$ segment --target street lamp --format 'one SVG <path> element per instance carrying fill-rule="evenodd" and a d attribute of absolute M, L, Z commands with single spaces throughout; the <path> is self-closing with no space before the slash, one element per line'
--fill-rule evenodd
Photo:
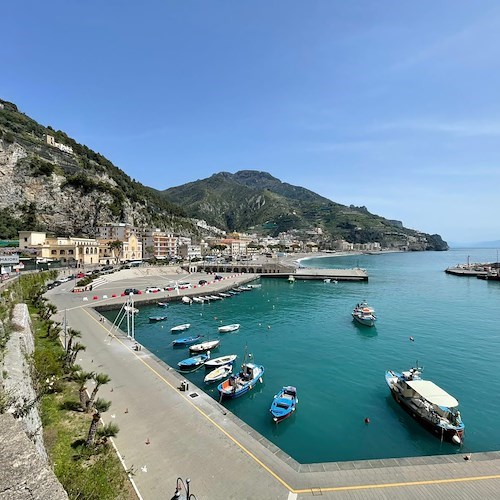
<path fill-rule="evenodd" d="M 174 495 L 170 500 L 197 500 L 195 495 L 190 493 L 190 478 L 188 478 L 184 481 L 179 477 L 176 482 L 176 489 Z M 184 489 L 186 493 L 185 495 L 181 495 L 180 491 Z"/>

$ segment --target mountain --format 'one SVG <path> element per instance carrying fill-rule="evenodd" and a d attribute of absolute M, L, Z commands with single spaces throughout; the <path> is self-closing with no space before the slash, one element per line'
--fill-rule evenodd
<path fill-rule="evenodd" d="M 380 242 L 384 247 L 406 247 L 411 250 L 447 250 L 448 246 L 439 235 L 431 235 L 403 227 L 400 221 L 389 220 L 370 213 L 365 207 L 345 206 L 332 201 L 304 188 L 285 183 L 265 172 L 246 170 L 233 174 L 226 172 L 215 174 L 208 178 L 168 189 L 162 192 L 172 204 L 181 204 L 188 215 L 192 217 L 206 220 L 210 224 L 231 231 L 242 231 L 247 230 L 274 235 L 284 231 L 292 230 L 304 237 L 321 234 L 321 238 L 326 248 L 336 240 L 342 239 L 354 243 Z"/>
<path fill-rule="evenodd" d="M 78 143 L 63 132 L 43 126 L 19 111 L 15 104 L 0 99 L 0 238 L 17 238 L 17 230 L 40 230 L 62 235 L 94 236 L 96 227 L 107 222 L 124 222 L 139 226 L 148 225 L 183 234 L 195 233 L 196 229 L 180 207 L 172 204 L 157 190 L 144 186 L 132 179 L 103 156 Z"/>
<path fill-rule="evenodd" d="M 303 239 L 315 240 L 323 249 L 332 248 L 334 240 L 343 239 L 355 243 L 379 242 L 385 247 L 403 247 L 413 250 L 446 250 L 448 246 L 439 235 L 429 235 L 403 227 L 400 221 L 388 220 L 370 213 L 365 207 L 345 206 L 327 199 L 307 189 L 282 182 L 268 173 L 245 170 L 234 174 L 222 172 L 205 179 L 174 187 L 162 192 L 136 182 L 102 155 L 79 143 L 63 132 L 40 124 L 18 110 L 17 105 L 0 99 L 0 239 L 16 238 L 19 230 L 45 231 L 59 235 L 95 236 L 97 226 L 110 222 L 130 223 L 135 226 L 151 226 L 182 235 L 202 236 L 191 218 L 205 219 L 210 225 L 230 231 L 251 230 L 258 233 L 275 235 L 284 231 L 293 231 Z"/>

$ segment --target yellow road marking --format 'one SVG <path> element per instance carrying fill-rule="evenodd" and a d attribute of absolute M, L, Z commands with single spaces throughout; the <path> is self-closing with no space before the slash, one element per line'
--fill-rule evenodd
<path fill-rule="evenodd" d="M 293 494 L 310 494 L 315 491 L 324 493 L 329 492 L 370 489 L 376 489 L 417 486 L 422 485 L 432 485 L 487 480 L 496 479 L 500 479 L 500 474 L 495 475 L 464 477 L 445 479 L 428 480 L 393 483 L 371 484 L 347 486 L 327 487 L 313 487 L 305 489 L 294 489 L 235 438 L 224 429 L 201 409 L 194 404 L 188 397 L 178 392 L 177 388 L 162 376 L 157 370 L 147 363 L 133 350 L 103 325 L 100 322 L 99 325 L 107 331 L 108 335 L 115 339 L 128 350 L 152 372 L 178 395 L 188 403 L 225 435 L 236 445 L 246 453 L 258 464 Z M 96 318 L 84 307 L 80 307 L 95 321 L 98 322 Z"/>

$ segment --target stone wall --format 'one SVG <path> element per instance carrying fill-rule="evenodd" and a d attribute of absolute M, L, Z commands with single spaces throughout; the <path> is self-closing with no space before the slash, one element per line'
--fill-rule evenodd
<path fill-rule="evenodd" d="M 22 407 L 26 407 L 27 411 L 19 421 L 26 433 L 32 440 L 40 456 L 47 462 L 47 456 L 44 445 L 42 424 L 37 405 L 32 403 L 36 400 L 36 394 L 32 384 L 30 359 L 34 352 L 34 342 L 30 318 L 27 306 L 23 304 L 17 304 L 14 308 L 12 316 L 12 331 L 6 347 L 2 370 L 3 376 L 3 385 L 5 392 L 13 399 L 14 404 L 8 411 L 12 413 Z"/>

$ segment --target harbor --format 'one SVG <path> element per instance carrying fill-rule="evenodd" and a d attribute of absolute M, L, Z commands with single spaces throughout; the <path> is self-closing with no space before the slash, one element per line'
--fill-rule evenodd
<path fill-rule="evenodd" d="M 480 320 L 470 311 L 450 328 L 431 326 L 435 314 L 442 314 L 442 307 L 461 312 L 429 293 L 429 283 L 420 279 L 427 273 L 422 263 L 429 255 L 410 255 L 374 258 L 371 268 L 363 261 L 377 285 L 346 283 L 331 284 L 314 281 L 288 283 L 262 278 L 263 288 L 208 305 L 171 304 L 167 311 L 173 324 L 189 322 L 206 336 L 222 323 L 239 322 L 242 328 L 222 339 L 220 354 L 234 350 L 241 361 L 245 341 L 251 346 L 255 361 L 267 367 L 264 379 L 249 395 L 221 404 L 195 380 L 201 373 L 186 377 L 169 368 L 175 363 L 159 361 L 173 350 L 162 344 L 161 324 L 151 324 L 147 337 L 137 339 L 145 348 L 133 352 L 131 340 L 117 334 L 109 337 L 105 326 L 92 317 L 92 309 L 74 307 L 83 297 L 68 295 L 74 301 L 67 314 L 70 322 L 86 318 L 92 345 L 87 354 L 97 365 L 110 366 L 113 392 L 108 394 L 121 431 L 115 442 L 127 461 L 148 465 L 148 473 L 137 473 L 134 480 L 148 493 L 144 497 L 154 499 L 164 478 L 166 469 L 192 479 L 197 496 L 202 490 L 205 498 L 288 498 L 288 494 L 304 496 L 319 494 L 332 499 L 341 492 L 351 498 L 377 498 L 382 487 L 385 498 L 430 498 L 438 492 L 458 498 L 476 498 L 498 483 L 499 447 L 488 427 L 494 411 L 475 387 L 473 395 L 486 403 L 480 409 L 471 404 L 469 384 L 461 383 L 460 370 L 489 371 L 496 351 L 486 335 L 491 326 L 482 322 L 481 337 L 474 336 L 473 345 L 462 345 L 468 337 L 460 331 L 474 331 L 472 325 Z M 424 360 L 425 372 L 459 399 L 467 431 L 463 447 L 441 446 L 439 440 L 422 429 L 410 417 L 406 420 L 391 398 L 384 381 L 385 369 L 407 369 L 416 358 Z M 278 387 L 288 384 L 296 385 L 301 400 L 294 415 L 276 427 L 269 414 L 269 404 Z M 286 337 L 289 357 L 295 352 L 323 352 L 324 361 L 311 370 L 288 363 L 290 369 L 276 368 L 276 356 Z M 314 401 L 308 387 L 325 384 L 327 380 L 336 381 L 329 405 L 328 426 L 313 416 Z M 375 328 L 356 327 L 349 314 L 360 297 L 376 307 L 379 319 Z M 409 291 L 427 315 L 402 329 L 394 311 L 408 310 Z M 221 470 L 236 463 L 245 468 L 244 480 L 256 485 L 253 489 L 220 479 Z M 459 305 L 469 288 L 459 289 L 449 281 L 455 293 L 443 295 Z M 478 282 L 473 292 L 486 308 L 490 299 Z M 439 355 L 447 351 L 447 335 L 454 337 L 454 360 Z M 224 455 L 218 464 L 208 464 L 200 455 L 216 453 Z M 175 459 L 163 451 L 160 468 L 151 459 L 160 450 L 175 450 Z M 447 282 L 444 276 L 433 288 L 440 295 Z M 141 420 L 136 429 L 126 420 L 132 413 Z M 314 444 L 311 432 L 321 430 L 321 444 Z M 393 277 L 385 284 L 380 282 L 391 268 Z M 188 391 L 178 391 L 182 381 L 188 379 Z M 353 450 L 348 436 L 359 439 Z M 309 422 L 306 430 L 299 428 L 303 419 Z M 352 390 L 370 389 L 366 396 Z M 410 447 L 397 452 L 395 444 Z M 264 295 L 257 310 L 258 292 Z M 423 454 L 411 454 L 412 445 Z M 290 337 L 293 328 L 300 337 Z M 326 322 L 321 312 L 329 312 Z M 167 430 L 175 426 L 175 436 Z M 345 413 L 354 406 L 355 414 Z M 351 390 L 343 393 L 343 384 Z M 235 316 L 242 309 L 244 317 Z"/>

